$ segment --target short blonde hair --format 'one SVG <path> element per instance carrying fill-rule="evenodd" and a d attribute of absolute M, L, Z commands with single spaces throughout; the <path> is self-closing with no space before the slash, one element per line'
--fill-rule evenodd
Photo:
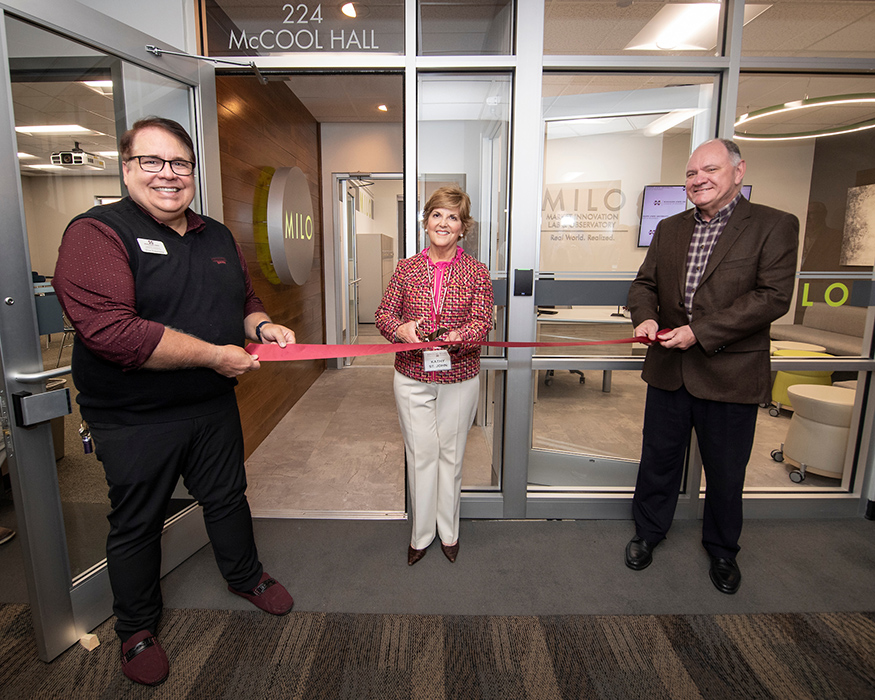
<path fill-rule="evenodd" d="M 475 223 L 470 214 L 471 204 L 469 196 L 460 188 L 455 186 L 446 186 L 437 189 L 428 200 L 423 211 L 423 229 L 425 229 L 427 221 L 433 211 L 440 208 L 453 209 L 458 209 L 463 228 L 462 236 L 470 232 Z"/>

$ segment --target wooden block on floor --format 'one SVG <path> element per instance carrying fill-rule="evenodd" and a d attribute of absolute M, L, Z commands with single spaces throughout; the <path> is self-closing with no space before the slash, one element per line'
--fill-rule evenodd
<path fill-rule="evenodd" d="M 99 638 L 94 634 L 88 634 L 83 635 L 78 642 L 88 651 L 92 651 L 100 645 Z"/>

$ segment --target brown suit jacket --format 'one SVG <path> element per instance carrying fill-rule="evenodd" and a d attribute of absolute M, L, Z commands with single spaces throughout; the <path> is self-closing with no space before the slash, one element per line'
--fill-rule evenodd
<path fill-rule="evenodd" d="M 676 328 L 689 323 L 698 342 L 686 351 L 668 350 L 655 343 L 647 351 L 642 377 L 649 385 L 666 390 L 676 390 L 683 385 L 693 396 L 710 400 L 741 403 L 764 403 L 770 401 L 771 379 L 769 364 L 769 324 L 789 310 L 794 284 L 799 225 L 798 219 L 789 213 L 753 203 L 741 198 L 713 250 L 693 301 L 692 320 L 688 319 L 684 305 L 684 294 L 687 254 L 695 223 L 693 209 L 665 219 L 658 225 L 645 259 L 629 291 L 628 302 L 634 327 L 649 319 L 657 320 L 660 328 Z"/>

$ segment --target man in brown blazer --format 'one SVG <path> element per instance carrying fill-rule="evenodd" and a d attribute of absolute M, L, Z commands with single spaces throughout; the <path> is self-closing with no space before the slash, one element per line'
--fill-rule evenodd
<path fill-rule="evenodd" d="M 799 225 L 795 215 L 749 202 L 740 193 L 746 166 L 735 142 L 716 138 L 699 146 L 692 154 L 686 169 L 686 193 L 695 208 L 661 221 L 627 298 L 636 336 L 645 336 L 654 341 L 648 350 L 642 376 L 648 385 L 644 421 L 642 454 L 633 503 L 636 534 L 626 547 L 625 562 L 636 571 L 651 564 L 653 548 L 666 536 L 676 509 L 691 430 L 695 429 L 705 471 L 707 489 L 703 520 L 703 544 L 711 559 L 710 578 L 721 593 L 736 593 L 742 576 L 735 560 L 742 523 L 742 492 L 757 419 L 757 404 L 770 401 L 769 325 L 788 311 L 793 293 Z"/>

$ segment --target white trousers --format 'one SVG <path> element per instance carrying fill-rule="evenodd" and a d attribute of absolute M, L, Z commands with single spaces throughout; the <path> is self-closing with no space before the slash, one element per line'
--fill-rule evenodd
<path fill-rule="evenodd" d="M 400 424 L 406 450 L 408 479 L 410 494 L 410 516 L 412 524 L 411 547 L 424 550 L 435 539 L 436 530 L 444 544 L 451 545 L 458 540 L 462 467 L 468 432 L 474 420 L 479 392 L 479 377 L 457 383 L 447 384 L 426 383 L 412 379 L 396 371 L 394 379 L 394 389 Z"/>

